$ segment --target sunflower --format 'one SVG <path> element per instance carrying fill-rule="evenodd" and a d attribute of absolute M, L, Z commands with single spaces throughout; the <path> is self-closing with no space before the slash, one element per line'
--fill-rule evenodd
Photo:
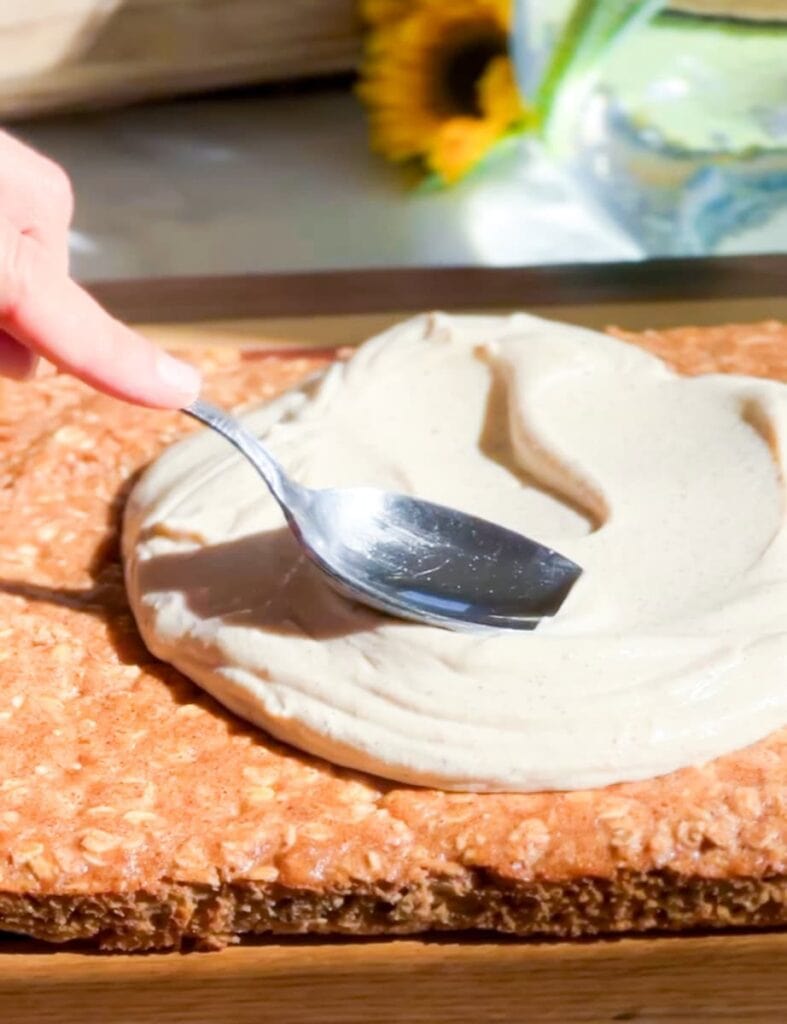
<path fill-rule="evenodd" d="M 527 114 L 520 101 L 508 48 L 510 0 L 361 0 L 361 11 L 369 27 L 358 92 L 369 111 L 372 148 L 393 161 L 417 160 L 447 183 L 455 182 L 471 169 L 505 133 L 526 122 Z"/>

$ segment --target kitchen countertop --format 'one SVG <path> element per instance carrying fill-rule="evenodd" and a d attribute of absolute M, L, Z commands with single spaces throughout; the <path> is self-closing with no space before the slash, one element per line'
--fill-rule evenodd
<path fill-rule="evenodd" d="M 345 87 L 289 93 L 230 94 L 17 124 L 11 129 L 63 164 L 72 176 L 78 203 L 71 243 L 73 272 L 84 279 L 340 269 L 357 267 L 469 265 L 489 266 L 631 260 L 641 258 L 638 248 L 599 213 L 584 205 L 573 183 L 552 167 L 530 142 L 514 142 L 484 171 L 449 191 L 414 192 L 398 169 L 369 154 L 363 111 Z M 766 228 L 749 231 L 726 243 L 724 252 L 745 253 L 787 250 L 787 210 Z"/>

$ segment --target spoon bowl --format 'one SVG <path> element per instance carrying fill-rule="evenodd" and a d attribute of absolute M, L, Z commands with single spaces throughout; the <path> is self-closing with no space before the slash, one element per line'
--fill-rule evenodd
<path fill-rule="evenodd" d="M 581 573 L 579 566 L 552 549 L 504 527 L 454 509 L 417 498 L 368 488 L 310 489 L 291 480 L 261 442 L 235 418 L 199 399 L 183 411 L 220 433 L 251 462 L 265 481 L 307 556 L 321 569 L 330 583 L 346 596 L 390 615 L 457 630 L 482 629 L 532 629 L 542 617 L 555 615 Z"/>

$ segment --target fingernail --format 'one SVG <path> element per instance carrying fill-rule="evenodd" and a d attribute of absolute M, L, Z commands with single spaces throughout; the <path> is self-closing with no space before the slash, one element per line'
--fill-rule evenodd
<path fill-rule="evenodd" d="M 201 388 L 202 378 L 197 368 L 172 356 L 160 350 L 157 357 L 157 370 L 159 378 L 171 388 L 177 392 L 185 404 L 197 397 Z"/>

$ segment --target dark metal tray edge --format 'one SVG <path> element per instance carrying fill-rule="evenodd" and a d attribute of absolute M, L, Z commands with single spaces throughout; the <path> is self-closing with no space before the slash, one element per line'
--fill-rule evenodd
<path fill-rule="evenodd" d="M 757 256 L 664 260 L 614 264 L 590 264 L 537 267 L 462 267 L 369 269 L 303 273 L 254 274 L 235 276 L 174 277 L 90 282 L 86 286 L 97 299 L 120 318 L 141 323 L 179 323 L 213 319 L 348 315 L 436 309 L 504 308 L 621 302 L 750 299 L 784 296 L 787 291 L 787 254 Z"/>

